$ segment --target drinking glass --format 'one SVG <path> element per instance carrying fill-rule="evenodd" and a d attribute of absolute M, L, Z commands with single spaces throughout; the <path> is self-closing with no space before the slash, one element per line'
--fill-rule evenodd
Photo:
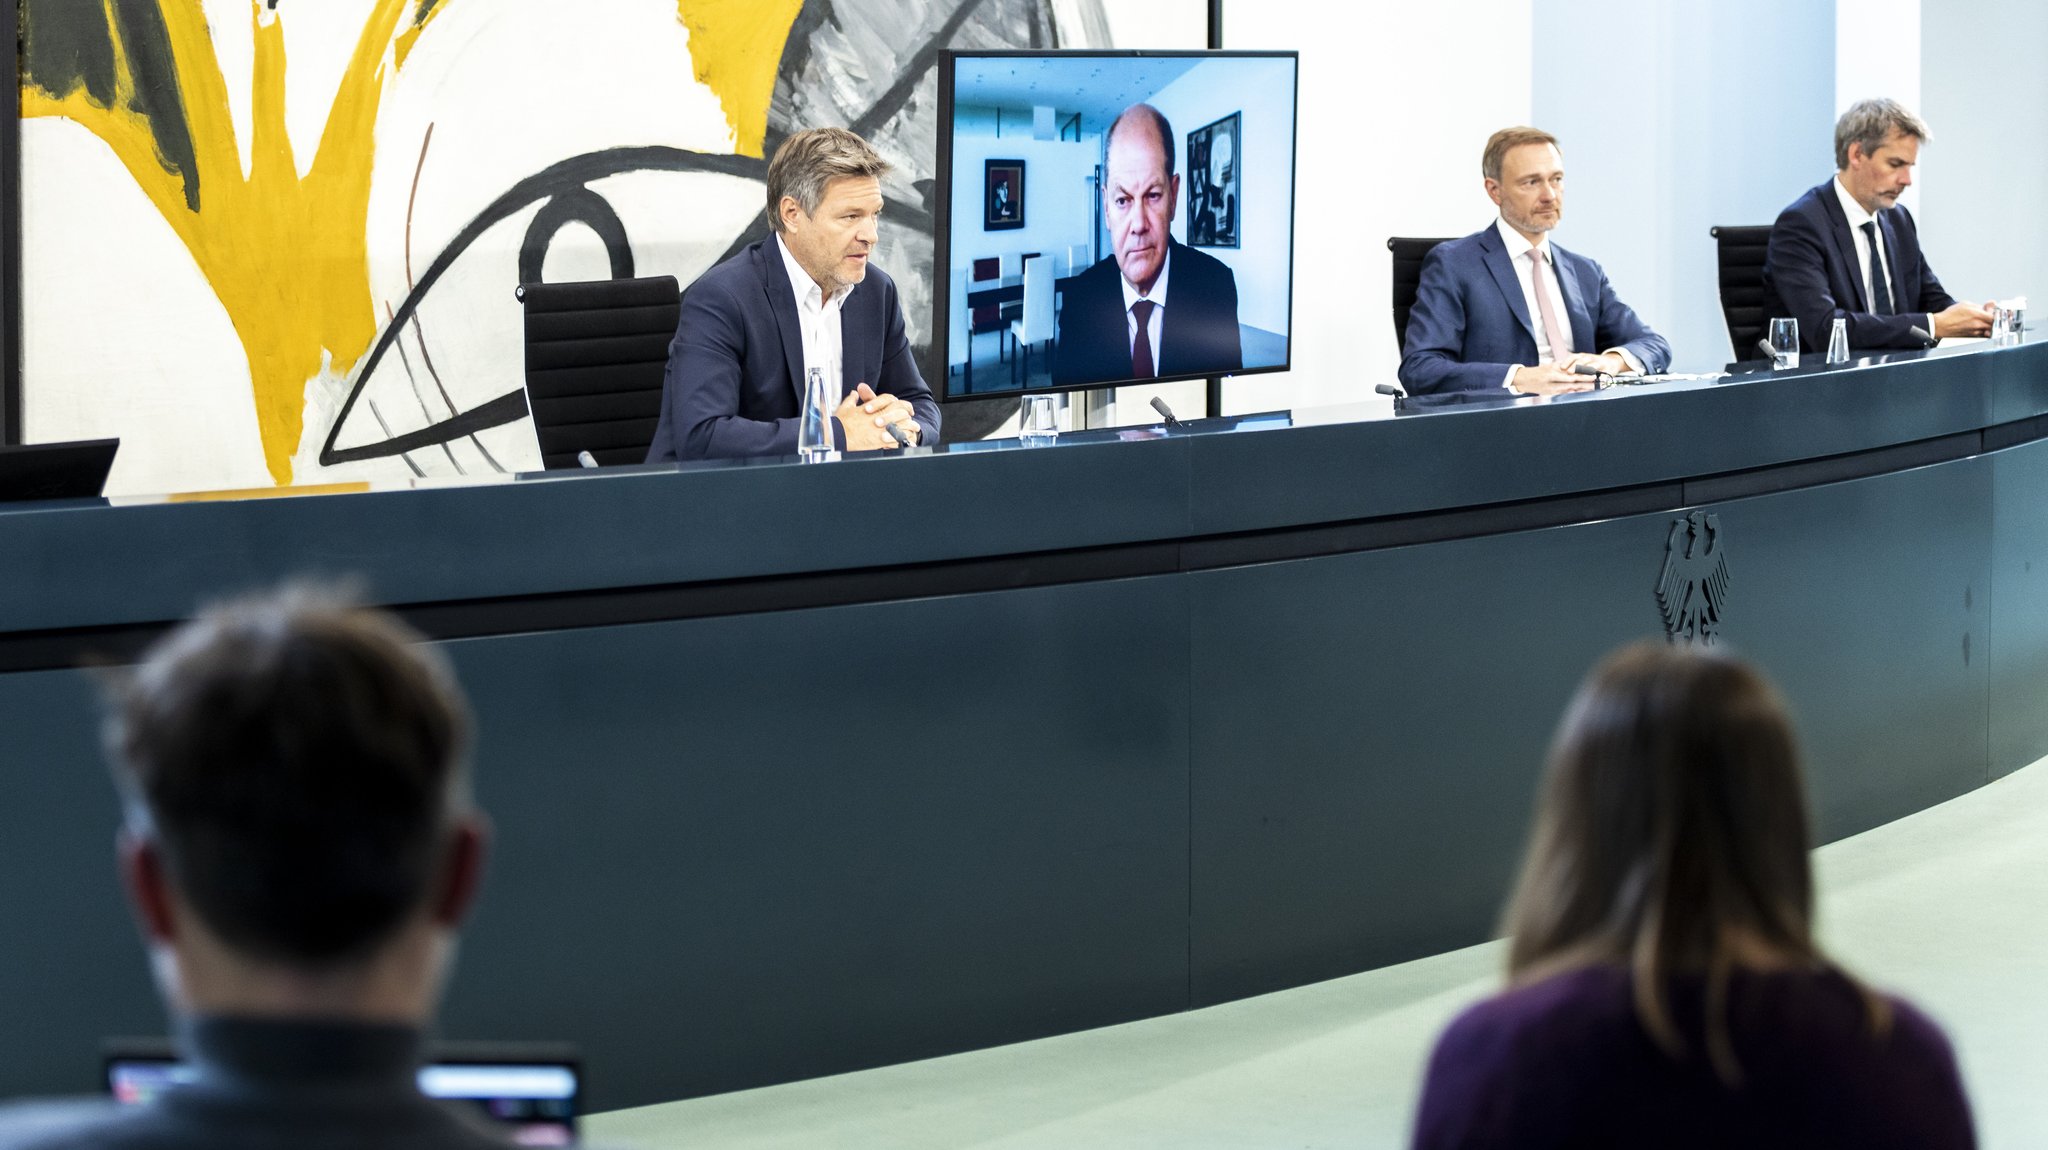
<path fill-rule="evenodd" d="M 800 414 L 798 452 L 805 462 L 818 462 L 831 459 L 835 455 L 831 423 L 836 398 L 830 394 L 823 369 L 814 367 L 808 372 L 804 401 Z"/>
<path fill-rule="evenodd" d="M 1800 350 L 1798 323 L 1796 318 L 1772 318 L 1769 322 L 1768 340 L 1773 356 L 1774 369 L 1796 368 L 1799 364 Z"/>
<path fill-rule="evenodd" d="M 1850 358 L 1846 321 L 1845 317 L 1838 317 L 1833 318 L 1825 362 L 1830 365 L 1845 364 Z"/>
<path fill-rule="evenodd" d="M 1058 434 L 1057 409 L 1058 396 L 1050 394 L 1024 396 L 1020 410 L 1020 441 L 1027 445 L 1045 445 L 1055 442 Z"/>

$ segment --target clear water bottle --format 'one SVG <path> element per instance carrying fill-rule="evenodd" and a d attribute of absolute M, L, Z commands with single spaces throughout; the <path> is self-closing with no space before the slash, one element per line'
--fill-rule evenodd
<path fill-rule="evenodd" d="M 1847 363 L 1850 357 L 1845 317 L 1835 317 L 1832 322 L 1831 332 L 1825 362 L 1830 365 Z"/>
<path fill-rule="evenodd" d="M 836 405 L 827 385 L 823 368 L 811 367 L 808 372 L 803 405 L 801 409 L 798 438 L 798 452 L 807 463 L 831 459 L 835 455 L 832 431 L 832 414 Z"/>

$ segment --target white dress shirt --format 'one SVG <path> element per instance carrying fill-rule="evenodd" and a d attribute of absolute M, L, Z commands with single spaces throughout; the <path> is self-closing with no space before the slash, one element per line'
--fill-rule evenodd
<path fill-rule="evenodd" d="M 778 233 L 775 239 L 795 295 L 804 355 L 805 379 L 798 381 L 800 397 L 812 368 L 822 369 L 828 387 L 836 397 L 843 385 L 843 351 L 841 315 L 844 302 L 853 289 L 851 285 L 839 288 L 828 297 L 794 257 Z"/>
<path fill-rule="evenodd" d="M 1859 266 L 1859 275 L 1867 310 L 1874 298 L 1873 291 L 1872 267 L 1874 258 L 1891 296 L 1894 313 L 1901 314 L 1901 301 L 1897 298 L 1896 281 L 1889 275 L 1889 256 L 1882 248 L 1885 233 L 1881 225 L 1875 229 L 1881 250 L 1873 254 L 1868 238 L 1862 230 L 1862 224 L 1875 221 L 1875 216 L 1864 209 L 1846 189 L 1838 175 L 1833 182 L 1833 187 L 1847 219 Z M 1926 320 L 1925 329 L 1931 336 L 1936 327 L 1932 313 L 1924 313 Z"/>
<path fill-rule="evenodd" d="M 1502 384 L 1513 392 L 1513 379 L 1519 366 L 1534 366 L 1551 363 L 1560 357 L 1549 346 L 1541 319 L 1541 311 L 1535 288 L 1535 263 L 1527 254 L 1533 249 L 1528 240 L 1503 219 L 1496 220 L 1496 227 L 1516 273 L 1523 295 L 1537 349 L 1536 365 L 1510 365 Z M 1555 257 L 1545 233 L 1535 248 L 1543 253 L 1542 274 L 1559 322 L 1563 327 L 1566 338 L 1570 338 L 1570 317 L 1556 272 Z M 1642 362 L 1625 348 L 1609 349 L 1617 354 L 1636 372 L 1643 372 Z"/>
<path fill-rule="evenodd" d="M 1155 374 L 1160 371 L 1160 338 L 1163 325 L 1163 313 L 1167 303 L 1167 290 L 1171 256 L 1169 247 L 1151 291 L 1143 294 L 1123 276 L 1119 277 L 1126 309 L 1127 335 L 1135 362 L 1136 341 L 1139 337 L 1137 318 L 1132 308 L 1141 300 L 1149 300 L 1155 305 L 1151 313 L 1144 336 L 1149 342 Z"/>

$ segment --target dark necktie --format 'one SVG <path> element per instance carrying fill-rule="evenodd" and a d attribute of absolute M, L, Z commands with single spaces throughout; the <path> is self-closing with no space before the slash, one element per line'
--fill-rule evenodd
<path fill-rule="evenodd" d="M 1893 314 L 1893 304 L 1876 221 L 1865 221 L 1861 226 L 1869 245 L 1871 256 L 1871 273 L 1872 313 L 1879 315 Z"/>
<path fill-rule="evenodd" d="M 1150 378 L 1156 374 L 1149 332 L 1149 321 L 1156 305 L 1152 300 L 1140 300 L 1132 305 L 1132 314 L 1136 322 L 1136 330 L 1132 348 L 1133 378 Z"/>

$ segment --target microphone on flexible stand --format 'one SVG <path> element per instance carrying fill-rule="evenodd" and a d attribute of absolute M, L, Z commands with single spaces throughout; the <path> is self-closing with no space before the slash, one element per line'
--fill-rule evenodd
<path fill-rule="evenodd" d="M 1910 333 L 1922 341 L 1923 350 L 1933 348 L 1938 343 L 1938 339 L 1919 326 L 1915 325 L 1909 329 Z"/>
<path fill-rule="evenodd" d="M 1150 406 L 1163 417 L 1166 426 L 1170 428 L 1182 425 L 1162 397 L 1155 397 L 1150 400 Z"/>
<path fill-rule="evenodd" d="M 895 423 L 886 424 L 886 430 L 901 448 L 908 448 L 912 446 L 910 439 L 904 431 Z"/>
<path fill-rule="evenodd" d="M 1390 397 L 1393 401 L 1393 406 L 1398 410 L 1404 407 L 1409 395 L 1398 386 L 1383 383 L 1375 386 L 1375 393 Z"/>

